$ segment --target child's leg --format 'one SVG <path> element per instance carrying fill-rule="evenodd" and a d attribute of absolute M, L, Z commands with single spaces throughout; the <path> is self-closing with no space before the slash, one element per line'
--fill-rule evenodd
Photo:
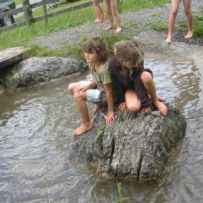
<path fill-rule="evenodd" d="M 183 0 L 183 2 L 185 13 L 187 17 L 188 21 L 188 31 L 186 35 L 185 34 L 185 39 L 189 39 L 192 38 L 193 34 L 193 19 L 191 9 L 191 1 L 193 0 Z"/>
<path fill-rule="evenodd" d="M 113 17 L 111 9 L 111 2 L 110 1 L 112 0 L 105 0 L 106 8 L 107 8 L 107 12 L 109 19 L 109 25 L 104 29 L 107 30 L 114 28 L 113 27 Z"/>
<path fill-rule="evenodd" d="M 116 32 L 119 32 L 123 29 L 121 27 L 120 16 L 118 12 L 118 5 L 117 0 L 111 0 L 111 12 L 113 16 L 114 18 L 115 16 L 116 22 Z"/>
<path fill-rule="evenodd" d="M 125 99 L 127 108 L 129 111 L 136 112 L 140 110 L 141 108 L 141 104 L 140 100 L 139 100 L 137 95 L 135 91 L 133 90 L 127 90 L 125 94 Z"/>
<path fill-rule="evenodd" d="M 93 125 L 91 121 L 89 116 L 88 109 L 86 101 L 87 95 L 86 97 L 86 92 L 81 92 L 74 94 L 76 103 L 80 114 L 82 119 L 82 123 L 80 127 L 74 130 L 74 135 L 79 136 L 87 131 L 93 127 Z"/>
<path fill-rule="evenodd" d="M 171 43 L 172 39 L 173 32 L 176 18 L 178 11 L 180 3 L 181 0 L 171 0 L 171 7 L 168 23 L 168 34 L 166 40 L 167 43 Z"/>
<path fill-rule="evenodd" d="M 97 115 L 96 114 L 99 109 L 99 105 L 98 104 L 94 104 L 93 113 L 93 115 Z"/>
<path fill-rule="evenodd" d="M 97 23 L 102 22 L 104 19 L 104 15 L 99 3 L 98 0 L 93 0 L 93 4 L 97 18 L 95 21 Z"/>
<path fill-rule="evenodd" d="M 159 97 L 156 94 L 156 90 L 154 82 L 152 76 L 149 72 L 145 71 L 141 74 L 141 79 L 147 91 L 151 97 L 154 104 L 160 112 L 164 115 L 166 115 L 168 110 L 167 106 L 163 103 L 164 102 L 159 101 Z"/>

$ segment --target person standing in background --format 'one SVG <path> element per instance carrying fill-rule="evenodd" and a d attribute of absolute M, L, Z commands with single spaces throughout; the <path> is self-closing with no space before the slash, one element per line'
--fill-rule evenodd
<path fill-rule="evenodd" d="M 118 10 L 118 1 L 116 0 L 105 0 L 106 8 L 107 8 L 107 12 L 109 19 L 109 24 L 105 29 L 105 30 L 109 30 L 113 28 L 114 23 L 114 19 L 115 17 L 116 25 L 116 30 L 117 34 L 119 31 L 120 33 L 122 29 L 121 27 L 120 16 Z"/>
<path fill-rule="evenodd" d="M 99 23 L 103 22 L 104 18 L 103 10 L 102 9 L 99 3 L 99 0 L 93 0 L 93 4 L 97 18 L 96 17 L 95 23 Z"/>
<path fill-rule="evenodd" d="M 166 40 L 167 43 L 171 43 L 172 41 L 172 39 L 174 28 L 176 18 L 179 8 L 181 0 L 171 0 L 171 8 L 168 23 L 168 34 Z M 186 17 L 187 15 L 188 25 L 188 31 L 184 38 L 187 39 L 191 39 L 193 35 L 193 19 L 191 9 L 191 4 L 192 0 L 183 0 L 183 4 L 185 12 Z"/>

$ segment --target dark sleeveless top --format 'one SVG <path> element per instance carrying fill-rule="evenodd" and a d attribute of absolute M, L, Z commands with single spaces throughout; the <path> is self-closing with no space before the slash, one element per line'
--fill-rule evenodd
<path fill-rule="evenodd" d="M 121 65 L 114 57 L 110 62 L 109 65 L 109 70 L 111 74 L 113 85 L 114 90 L 116 94 L 117 102 L 121 103 L 125 101 L 125 94 L 126 90 L 135 90 L 141 102 L 142 107 L 147 107 L 151 104 L 151 100 L 141 80 L 140 76 L 143 71 L 146 71 L 152 74 L 153 77 L 152 71 L 149 69 L 144 69 L 144 62 L 140 63 L 138 67 L 134 68 L 126 68 Z"/>

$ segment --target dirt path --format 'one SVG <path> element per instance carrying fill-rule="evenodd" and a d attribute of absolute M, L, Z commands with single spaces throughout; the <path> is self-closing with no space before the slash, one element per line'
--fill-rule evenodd
<path fill-rule="evenodd" d="M 86 37 L 93 36 L 99 36 L 103 32 L 103 28 L 108 24 L 107 19 L 105 22 L 100 24 L 90 23 L 76 27 L 67 29 L 52 33 L 46 36 L 39 37 L 32 41 L 33 44 L 38 44 L 38 45 L 53 49 L 59 48 L 65 45 L 71 45 L 79 43 Z M 170 6 L 169 4 L 162 7 L 158 7 L 151 9 L 144 9 L 139 11 L 126 13 L 121 15 L 122 24 L 124 28 L 122 32 L 131 35 L 137 35 L 144 31 L 149 34 L 151 29 L 151 24 L 157 22 L 167 22 Z M 193 0 L 192 6 L 192 10 L 195 15 L 203 9 L 203 0 Z M 178 15 L 177 20 L 178 21 L 185 19 L 184 11 L 181 3 L 180 11 Z M 203 39 L 194 39 L 187 41 L 190 43 L 203 45 Z M 183 33 L 175 33 L 175 41 L 185 41 L 179 36 Z M 164 41 L 166 37 L 166 32 L 161 32 L 160 35 L 162 41 Z M 110 33 L 111 31 L 107 31 Z M 177 27 L 177 22 L 176 25 Z"/>

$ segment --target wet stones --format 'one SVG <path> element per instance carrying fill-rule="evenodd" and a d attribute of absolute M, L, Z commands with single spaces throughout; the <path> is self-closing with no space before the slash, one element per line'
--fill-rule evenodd
<path fill-rule="evenodd" d="M 24 87 L 42 82 L 44 82 L 64 76 L 78 72 L 82 72 L 82 71 L 86 70 L 87 66 L 82 60 L 77 60 L 72 58 L 50 57 L 35 57 L 27 59 L 26 59 L 17 64 L 2 74 L 0 79 L 4 84 L 2 85 L 7 88 L 11 88 Z"/>

